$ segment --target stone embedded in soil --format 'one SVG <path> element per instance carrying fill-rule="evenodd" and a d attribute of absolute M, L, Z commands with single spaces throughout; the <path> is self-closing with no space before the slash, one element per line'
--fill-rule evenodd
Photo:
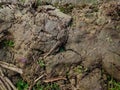
<path fill-rule="evenodd" d="M 71 89 L 86 90 L 90 89 L 91 90 L 103 90 L 102 85 L 100 79 L 102 79 L 101 73 L 100 69 L 102 68 L 109 74 L 115 78 L 115 79 L 120 80 L 120 69 L 119 71 L 120 66 L 119 62 L 120 58 L 120 20 L 119 22 L 120 16 L 119 12 L 120 10 L 120 4 L 117 2 L 111 2 L 95 5 L 90 5 L 88 4 L 83 7 L 77 8 L 79 7 L 73 9 L 71 16 L 64 14 L 60 10 L 55 8 L 50 5 L 39 6 L 34 14 L 24 9 L 23 10 L 19 9 L 15 9 L 3 8 L 1 9 L 0 18 L 1 22 L 0 23 L 1 28 L 0 31 L 0 44 L 4 39 L 9 40 L 10 38 L 5 36 L 7 36 L 5 32 L 9 33 L 9 35 L 14 42 L 14 46 L 13 49 L 7 48 L 9 49 L 5 49 L 0 46 L 0 59 L 9 62 L 16 63 L 16 65 L 24 69 L 24 74 L 22 75 L 23 79 L 27 81 L 28 83 L 32 83 L 34 79 L 38 77 L 39 75 L 43 74 L 43 69 L 38 65 L 37 61 L 47 53 L 48 53 L 58 41 L 61 42 L 50 55 L 45 58 L 44 61 L 46 65 L 46 71 L 49 75 L 49 77 L 60 76 L 58 75 L 66 76 L 68 73 L 71 83 L 68 84 Z M 76 67 L 77 65 L 81 65 L 88 70 L 81 74 L 85 77 L 81 78 L 76 76 L 80 75 L 76 74 L 72 67 Z M 71 19 L 72 15 L 73 19 L 73 24 L 70 28 L 69 26 Z M 62 45 L 66 50 L 60 51 Z M 72 72 L 69 76 L 69 71 Z M 76 77 L 73 81 L 73 77 Z M 4 12 L 9 11 L 6 13 Z M 10 54 L 12 57 L 11 59 Z M 75 79 L 77 82 L 74 81 Z"/>
<path fill-rule="evenodd" d="M 23 16 L 22 11 L 18 12 L 19 11 L 15 12 L 15 15 L 19 13 L 22 13 L 17 17 L 19 21 L 19 17 L 20 19 L 21 20 L 17 23 L 13 24 L 11 28 L 10 27 L 9 32 L 13 35 L 15 43 L 14 49 L 15 53 L 15 59 L 20 58 L 27 58 L 34 52 L 39 54 L 40 52 L 40 51 L 45 53 L 49 51 L 56 43 L 58 41 L 57 36 L 58 36 L 60 32 L 67 30 L 66 26 L 65 24 L 69 23 L 71 19 L 71 17 L 63 14 L 62 13 L 58 15 L 55 13 L 59 13 L 60 11 L 53 12 L 57 9 L 53 10 L 49 10 L 46 14 L 46 12 L 44 12 L 46 6 L 41 6 L 43 10 L 43 12 L 37 13 L 35 16 L 29 12 L 28 12 L 24 15 Z M 50 14 L 52 13 L 56 14 L 53 16 Z M 49 8 L 51 7 L 50 5 Z M 65 40 L 64 38 L 63 41 Z M 34 55 L 33 57 L 35 57 Z M 36 57 L 35 59 L 37 59 Z"/>
<path fill-rule="evenodd" d="M 42 55 L 40 54 L 45 54 L 49 52 L 54 46 L 57 42 L 60 42 L 57 48 L 59 49 L 60 46 L 66 43 L 68 35 L 67 32 L 68 32 L 68 26 L 71 20 L 71 16 L 69 16 L 61 12 L 57 9 L 52 6 L 48 5 L 44 6 L 39 6 L 39 7 L 37 10 L 39 11 L 34 14 L 28 11 L 25 12 L 23 8 L 23 10 L 16 9 L 18 8 L 13 8 L 9 10 L 8 8 L 2 8 L 1 11 L 2 13 L 0 13 L 1 17 L 0 18 L 1 19 L 6 23 L 0 25 L 2 26 L 1 30 L 1 35 L 3 34 L 6 29 L 6 32 L 9 33 L 12 38 L 12 39 L 14 42 L 14 46 L 11 52 L 14 56 L 12 59 L 14 64 L 14 62 L 15 62 L 17 66 L 21 67 L 22 69 L 23 67 L 26 72 L 25 75 L 29 75 L 31 73 L 33 73 L 34 76 L 35 71 L 33 70 L 31 70 L 37 66 L 32 63 L 34 62 L 38 63 L 37 62 Z M 3 26 L 11 24 L 11 26 L 7 28 L 6 26 L 6 28 Z M 58 50 L 54 50 L 54 51 L 49 54 L 51 54 L 57 51 Z M 23 59 L 25 59 L 25 62 L 22 62 Z M 26 71 L 30 69 L 32 69 L 28 72 Z M 3 19 L 3 17 L 2 14 L 5 14 Z M 7 58 L 4 58 L 0 60 L 3 60 Z M 9 60 L 8 58 L 6 61 Z M 31 75 L 30 77 L 32 77 L 32 74 Z M 39 73 L 36 74 L 39 75 Z M 64 33 L 65 31 L 66 33 Z M 5 39 L 7 39 L 6 37 Z M 6 12 L 8 13 L 5 13 Z M 2 36 L 1 37 L 2 39 Z M 2 49 L 1 50 L 2 52 Z"/>

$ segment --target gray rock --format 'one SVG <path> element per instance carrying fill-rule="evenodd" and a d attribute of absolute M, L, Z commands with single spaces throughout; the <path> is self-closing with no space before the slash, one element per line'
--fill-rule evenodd
<path fill-rule="evenodd" d="M 31 50 L 37 50 L 37 49 L 45 53 L 49 51 L 57 41 L 57 35 L 59 35 L 60 31 L 63 30 L 63 31 L 68 29 L 65 28 L 61 26 L 65 25 L 66 27 L 65 23 L 67 23 L 66 24 L 70 22 L 71 18 L 70 16 L 65 15 L 62 13 L 61 13 L 58 15 L 56 14 L 60 12 L 58 11 L 59 12 L 55 12 L 56 8 L 55 10 L 51 9 L 51 10 L 47 12 L 49 13 L 39 13 L 35 16 L 37 17 L 33 17 L 33 15 L 29 13 L 29 12 L 24 15 L 20 14 L 19 14 L 18 18 L 21 17 L 21 23 L 14 24 L 10 30 L 10 33 L 12 33 L 15 41 L 15 45 L 16 53 L 15 57 L 17 58 L 18 57 L 27 57 L 27 54 L 29 57 L 29 52 L 31 52 Z M 54 13 L 56 17 L 53 17 L 48 14 L 52 14 L 50 13 Z M 45 10 L 46 9 L 46 5 L 44 9 L 44 6 L 40 6 Z M 60 20 L 56 19 L 57 16 Z M 49 6 L 49 8 L 51 7 L 53 6 Z M 63 23 L 64 21 L 66 22 L 64 23 Z M 17 14 L 16 12 L 15 14 Z"/>
<path fill-rule="evenodd" d="M 60 47 L 62 45 L 66 43 L 67 38 L 68 34 L 63 32 L 68 32 L 68 22 L 69 24 L 71 20 L 71 16 L 66 15 L 54 7 L 49 5 L 47 6 L 40 6 L 39 9 L 43 12 L 37 12 L 34 14 L 28 11 L 24 12 L 24 8 L 23 10 L 15 9 L 11 9 L 7 7 L 0 9 L 0 19 L 4 21 L 2 23 L 1 21 L 0 38 L 1 41 L 4 36 L 4 33 L 1 33 L 5 31 L 11 35 L 12 39 L 14 42 L 14 47 L 12 47 L 13 49 L 12 54 L 14 57 L 12 58 L 13 62 L 16 62 L 16 65 L 22 68 L 25 68 L 25 70 L 28 70 L 31 66 L 35 66 L 37 65 L 32 65 L 34 59 L 36 61 L 41 57 L 49 52 L 54 46 L 58 41 L 60 45 L 58 45 L 55 49 L 50 52 L 50 55 L 57 51 Z M 0 57 L 1 57 L 0 59 L 3 59 L 3 55 L 5 54 L 1 48 L 0 54 L 1 53 L 2 53 Z M 7 61 L 8 60 L 9 61 L 7 54 L 5 60 Z M 32 69 L 30 73 L 35 72 Z M 25 73 L 26 77 L 29 73 Z M 8 36 L 9 35 L 5 34 L 6 37 L 8 37 Z M 23 66 L 26 66 L 26 64 L 28 65 L 26 68 Z M 21 62 L 24 60 L 26 62 Z M 24 65 L 22 64 L 20 63 L 24 63 Z M 0 42 L 0 43 L 4 43 L 2 42 Z M 6 39 L 8 38 L 4 38 Z M 29 77 L 28 79 L 30 79 Z M 62 34 L 64 35 L 61 35 Z M 32 75 L 31 76 L 32 78 Z"/>

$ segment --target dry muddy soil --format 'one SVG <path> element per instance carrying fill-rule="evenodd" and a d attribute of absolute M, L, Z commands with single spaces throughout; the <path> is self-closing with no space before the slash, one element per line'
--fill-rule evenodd
<path fill-rule="evenodd" d="M 70 4 L 59 5 L 57 4 L 44 3 L 38 4 L 38 2 L 32 2 L 28 3 L 27 0 L 25 4 L 16 2 L 14 3 L 1 3 L 0 12 L 0 84 L 0 90 L 114 90 L 112 89 L 119 90 L 120 88 L 120 84 L 118 84 L 120 80 L 120 2 L 116 1 L 104 2 L 102 1 L 98 3 L 84 3 L 76 5 Z M 113 83 L 115 83 L 119 86 L 111 85 L 110 80 L 113 80 Z"/>

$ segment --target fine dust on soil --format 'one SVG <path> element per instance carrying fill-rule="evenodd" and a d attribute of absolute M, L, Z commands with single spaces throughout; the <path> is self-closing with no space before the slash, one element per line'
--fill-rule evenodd
<path fill-rule="evenodd" d="M 95 4 L 82 4 L 75 6 L 70 10 L 69 15 L 62 12 L 53 5 L 46 5 L 46 3 L 42 4 L 38 7 L 34 2 L 31 7 L 22 5 L 20 6 L 16 4 L 7 6 L 3 5 L 0 10 L 0 70 L 0 81 L 3 76 L 8 77 L 15 86 L 18 81 L 20 77 L 26 82 L 27 82 L 29 86 L 29 90 L 32 90 L 32 88 L 37 82 L 38 78 L 41 84 L 52 83 L 54 82 L 58 84 L 61 90 L 108 90 L 107 81 L 107 76 L 109 75 L 118 81 L 120 81 L 120 38 L 120 2 L 110 1 L 112 2 L 103 2 Z M 7 84 L 2 83 L 4 84 L 2 87 Z M 16 68 L 14 71 L 13 67 Z M 51 88 L 47 90 L 52 90 Z"/>

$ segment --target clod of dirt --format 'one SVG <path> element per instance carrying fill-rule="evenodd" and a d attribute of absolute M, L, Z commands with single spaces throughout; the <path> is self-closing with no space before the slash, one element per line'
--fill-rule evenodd
<path fill-rule="evenodd" d="M 33 14 L 28 11 L 25 12 L 23 8 L 23 10 L 16 9 L 12 8 L 14 9 L 5 8 L 1 9 L 1 20 L 2 18 L 4 22 L 8 22 L 0 25 L 2 25 L 1 31 L 1 35 L 5 30 L 10 33 L 10 34 L 13 38 L 14 44 L 14 46 L 12 50 L 12 54 L 15 56 L 12 59 L 16 64 L 18 66 L 25 69 L 25 75 L 26 73 L 30 74 L 35 72 L 32 69 L 35 68 L 33 63 L 38 61 L 40 57 L 49 53 L 48 55 L 52 54 L 57 51 L 57 49 L 66 43 L 68 35 L 68 33 L 67 35 L 68 30 L 67 28 L 70 21 L 71 21 L 71 17 L 67 15 L 64 14 L 57 9 L 49 5 L 47 6 L 40 6 L 38 11 L 37 13 L 37 10 L 35 14 Z M 50 53 L 49 51 L 54 47 L 54 46 L 56 47 Z M 11 24 L 13 25 L 9 27 L 8 26 L 7 23 Z M 4 25 L 7 25 L 6 29 L 5 27 L 4 29 Z M 2 16 L 4 14 L 4 19 Z M 58 43 L 57 47 L 56 44 L 56 43 Z M 4 12 L 6 12 L 8 13 L 4 13 Z M 39 75 L 39 73 L 36 74 Z M 6 11 L 8 10 L 9 12 Z M 10 21 L 13 20 L 15 21 Z M 31 74 L 30 76 L 32 77 Z M 1 60 L 3 60 L 2 58 Z M 26 65 L 23 65 L 24 64 Z M 32 67 L 33 65 L 33 68 Z"/>
<path fill-rule="evenodd" d="M 102 65 L 102 66 L 107 72 L 109 74 L 113 77 L 118 80 L 120 80 L 120 72 L 119 68 L 120 62 L 119 64 L 120 56 L 120 30 L 119 26 L 120 22 L 119 17 L 120 19 L 119 11 L 120 13 L 120 4 L 116 2 L 111 2 L 110 4 L 106 3 L 100 6 L 99 9 L 97 6 L 93 7 L 99 10 L 95 11 L 94 10 L 96 9 L 91 9 L 91 6 L 87 6 L 80 10 L 79 8 L 73 10 L 74 23 L 75 23 L 73 27 L 76 29 L 74 29 L 69 31 L 69 38 L 66 47 L 67 49 L 71 49 L 79 53 L 83 59 L 82 64 L 83 66 L 90 69 L 89 71 L 94 70 L 93 67 L 100 68 L 98 67 L 102 67 L 98 65 Z M 84 87 L 88 88 L 90 88 L 83 85 L 84 89 L 81 90 L 89 90 Z M 92 87 L 92 90 L 99 90 L 99 89 L 93 89 Z M 100 89 L 100 90 L 102 90 L 104 89 Z M 93 85 L 92 83 L 91 86 Z M 89 79 L 88 80 L 89 82 Z"/>
<path fill-rule="evenodd" d="M 1 25 L 0 32 L 0 60 L 15 64 L 17 66 L 23 69 L 22 78 L 30 84 L 32 84 L 34 80 L 44 73 L 47 73 L 47 78 L 62 76 L 66 77 L 68 79 L 65 81 L 61 81 L 57 82 L 60 84 L 62 90 L 68 90 L 66 89 L 73 90 L 77 89 L 80 90 L 104 90 L 105 83 L 102 75 L 101 69 L 105 70 L 107 73 L 120 82 L 120 61 L 119 63 L 120 57 L 120 17 L 120 2 L 107 2 L 109 3 L 90 4 L 92 5 L 87 4 L 79 6 L 74 8 L 71 16 L 67 15 L 63 13 L 58 9 L 50 5 L 43 5 L 39 6 L 35 9 L 31 7 L 29 8 L 23 8 L 15 7 L 11 8 L 5 7 L 0 10 L 0 27 Z M 71 20 L 73 16 L 73 24 L 69 27 Z M 12 40 L 13 45 L 8 41 Z M 39 64 L 43 64 L 42 68 Z M 42 60 L 44 62 L 38 62 Z M 6 43 L 7 40 L 7 45 Z M 10 73 L 9 76 L 10 78 Z"/>

